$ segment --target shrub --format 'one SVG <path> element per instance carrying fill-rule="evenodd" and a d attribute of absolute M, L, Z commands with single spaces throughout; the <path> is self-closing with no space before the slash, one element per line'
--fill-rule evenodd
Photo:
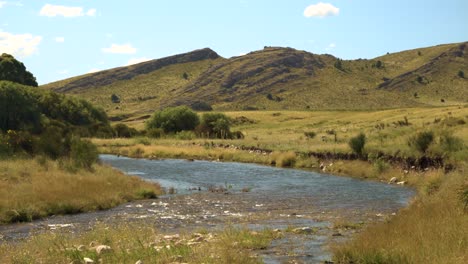
<path fill-rule="evenodd" d="M 292 151 L 287 151 L 289 152 L 273 152 L 271 155 L 271 159 L 270 163 L 271 165 L 275 165 L 278 167 L 292 167 L 295 165 L 296 161 L 296 153 Z"/>
<path fill-rule="evenodd" d="M 124 124 L 120 123 L 121 124 L 116 124 L 113 128 L 114 132 L 116 137 L 125 138 L 130 138 L 135 136 L 139 133 L 138 132 L 135 128 L 131 128 Z"/>
<path fill-rule="evenodd" d="M 366 137 L 364 133 L 361 133 L 355 137 L 351 138 L 348 143 L 353 152 L 361 156 L 363 153 L 364 147 L 366 143 Z"/>
<path fill-rule="evenodd" d="M 200 134 L 205 135 L 210 138 L 230 138 L 230 120 L 225 114 L 221 113 L 205 113 L 202 117 L 202 121 L 200 125 L 197 130 Z"/>
<path fill-rule="evenodd" d="M 92 165 L 97 162 L 99 158 L 98 153 L 97 147 L 89 141 L 85 140 L 82 140 L 78 138 L 73 138 L 71 141 L 70 157 L 76 167 L 79 168 L 91 169 Z"/>
<path fill-rule="evenodd" d="M 433 141 L 434 139 L 434 135 L 432 131 L 424 131 L 426 132 L 421 132 L 416 135 L 408 140 L 408 145 L 422 154 L 425 154 L 427 150 Z"/>
<path fill-rule="evenodd" d="M 156 111 L 153 115 L 148 121 L 146 125 L 148 130 L 150 129 L 159 128 L 163 129 L 164 132 L 169 133 L 173 133 L 185 130 L 193 130 L 199 123 L 199 119 L 198 115 L 189 108 L 185 106 L 179 106 L 177 107 L 170 107 L 160 111 Z"/>
<path fill-rule="evenodd" d="M 154 199 L 158 197 L 154 191 L 155 190 L 142 189 L 137 191 L 136 196 L 141 199 Z"/>
<path fill-rule="evenodd" d="M 49 126 L 41 135 L 37 143 L 35 152 L 42 154 L 54 160 L 55 160 L 64 155 L 66 155 L 69 149 L 69 143 L 64 136 L 64 132 L 60 127 L 54 126 Z"/>
<path fill-rule="evenodd" d="M 176 134 L 176 138 L 180 140 L 192 140 L 196 138 L 196 134 L 192 131 L 181 131 Z"/>
<path fill-rule="evenodd" d="M 463 149 L 464 145 L 464 143 L 462 139 L 452 135 L 450 132 L 445 131 L 441 134 L 440 139 L 440 144 L 443 150 L 444 151 L 448 153 L 455 152 Z"/>
<path fill-rule="evenodd" d="M 120 99 L 119 96 L 115 95 L 117 94 L 112 94 L 111 97 L 111 101 L 114 103 L 120 103 Z"/>
<path fill-rule="evenodd" d="M 316 132 L 310 131 L 308 132 L 304 132 L 304 135 L 308 138 L 312 139 L 316 136 Z"/>
<path fill-rule="evenodd" d="M 164 133 L 164 131 L 160 128 L 151 128 L 153 129 L 148 129 L 146 132 L 146 136 L 152 138 L 159 138 L 163 137 Z"/>
<path fill-rule="evenodd" d="M 461 70 L 458 72 L 458 76 L 461 78 L 465 78 L 465 75 L 463 71 Z"/>

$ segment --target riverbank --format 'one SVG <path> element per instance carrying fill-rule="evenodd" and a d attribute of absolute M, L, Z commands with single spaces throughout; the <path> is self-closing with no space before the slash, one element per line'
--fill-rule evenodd
<path fill-rule="evenodd" d="M 130 177 L 108 166 L 95 164 L 91 170 L 83 169 L 76 171 L 67 170 L 59 161 L 53 161 L 40 157 L 34 159 L 24 158 L 0 160 L 0 224 L 19 222 L 26 222 L 52 215 L 71 214 L 107 209 L 132 200 L 152 198 L 163 193 L 161 186 L 156 183 L 151 183 L 136 177 Z"/>

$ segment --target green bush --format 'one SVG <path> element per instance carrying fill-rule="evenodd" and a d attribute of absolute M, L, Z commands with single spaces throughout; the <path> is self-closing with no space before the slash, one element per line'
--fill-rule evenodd
<path fill-rule="evenodd" d="M 446 131 L 441 134 L 440 139 L 440 144 L 444 152 L 449 153 L 455 152 L 463 149 L 464 145 L 464 143 L 462 139 L 458 137 L 455 136 L 449 132 Z"/>
<path fill-rule="evenodd" d="M 422 154 L 425 154 L 430 146 L 434 139 L 434 133 L 431 131 L 425 131 L 419 133 L 413 137 L 412 137 L 408 140 L 408 144 L 409 146 Z"/>
<path fill-rule="evenodd" d="M 50 126 L 41 134 L 36 145 L 35 152 L 39 154 L 42 154 L 50 158 L 55 160 L 64 155 L 66 155 L 69 149 L 69 145 L 64 136 L 63 131 L 60 127 L 54 126 Z"/>
<path fill-rule="evenodd" d="M 205 102 L 199 101 L 197 101 L 193 103 L 189 106 L 194 110 L 197 111 L 212 111 L 213 109 L 211 105 Z"/>
<path fill-rule="evenodd" d="M 91 169 L 92 165 L 98 161 L 99 157 L 98 151 L 96 146 L 89 141 L 85 140 L 82 140 L 78 138 L 73 138 L 71 141 L 70 157 L 74 165 L 79 168 Z"/>
<path fill-rule="evenodd" d="M 180 106 L 176 107 L 170 107 L 165 109 L 161 111 L 156 111 L 153 115 L 148 121 L 146 125 L 147 129 L 161 128 L 164 132 L 169 133 L 174 133 L 185 130 L 193 130 L 199 123 L 199 118 L 197 114 L 189 108 L 185 106 Z"/>
<path fill-rule="evenodd" d="M 196 138 L 196 134 L 192 131 L 181 131 L 176 134 L 176 138 L 180 140 L 192 140 Z"/>
<path fill-rule="evenodd" d="M 355 137 L 351 138 L 348 143 L 353 152 L 361 156 L 363 153 L 364 147 L 366 143 L 366 137 L 364 133 L 361 133 Z"/>
<path fill-rule="evenodd" d="M 116 124 L 113 128 L 114 132 L 116 137 L 123 138 L 130 138 L 135 136 L 138 135 L 138 131 L 134 128 L 131 128 L 124 124 L 120 123 L 121 124 Z"/>

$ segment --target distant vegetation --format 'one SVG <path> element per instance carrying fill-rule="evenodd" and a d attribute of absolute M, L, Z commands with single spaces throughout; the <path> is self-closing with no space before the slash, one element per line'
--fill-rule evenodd
<path fill-rule="evenodd" d="M 11 55 L 4 53 L 0 57 L 0 80 L 6 80 L 25 85 L 37 87 L 38 85 L 35 78 L 32 73 L 26 70 L 26 68 L 22 62 L 18 61 Z"/>

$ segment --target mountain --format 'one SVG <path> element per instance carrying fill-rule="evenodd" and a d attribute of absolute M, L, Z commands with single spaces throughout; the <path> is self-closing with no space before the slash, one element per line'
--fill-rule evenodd
<path fill-rule="evenodd" d="M 17 60 L 11 55 L 4 53 L 0 56 L 0 81 L 9 81 L 25 85 L 37 87 L 38 85 L 35 78 L 31 72 L 27 71 L 23 63 Z"/>
<path fill-rule="evenodd" d="M 464 75 L 468 73 L 467 52 L 466 43 L 449 44 L 394 53 L 371 59 L 343 60 L 327 54 L 319 55 L 290 48 L 270 47 L 241 56 L 224 59 L 209 48 L 133 65 L 75 77 L 43 86 L 44 89 L 52 89 L 59 92 L 71 93 L 89 100 L 105 108 L 110 116 L 119 119 L 133 118 L 150 113 L 156 109 L 174 105 L 191 105 L 198 101 L 212 105 L 215 110 L 251 110 L 255 109 L 268 110 L 291 109 L 297 110 L 314 109 L 375 109 L 420 106 L 433 106 L 453 104 L 466 104 L 468 100 L 468 80 Z M 118 102 L 110 100 L 112 95 L 118 96 Z"/>

